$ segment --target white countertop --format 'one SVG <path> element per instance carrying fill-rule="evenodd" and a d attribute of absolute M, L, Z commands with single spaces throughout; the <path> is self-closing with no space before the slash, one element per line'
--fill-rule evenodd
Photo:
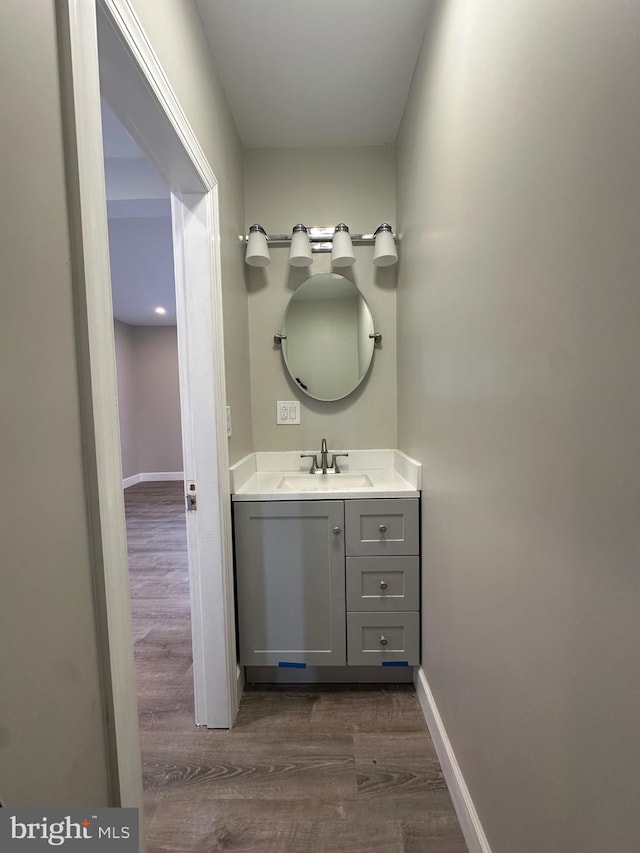
<path fill-rule="evenodd" d="M 321 454 L 316 450 L 309 451 L 259 452 L 250 454 L 230 469 L 232 500 L 237 501 L 264 500 L 292 500 L 419 497 L 421 485 L 421 464 L 397 450 L 348 450 L 349 457 L 339 459 L 341 473 L 309 474 L 310 459 L 301 459 L 300 454 L 306 452 Z"/>

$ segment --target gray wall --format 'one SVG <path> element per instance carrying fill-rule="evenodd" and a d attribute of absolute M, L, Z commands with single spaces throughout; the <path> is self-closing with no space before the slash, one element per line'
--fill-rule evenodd
<path fill-rule="evenodd" d="M 317 402 L 300 392 L 286 373 L 280 349 L 273 345 L 273 335 L 281 330 L 286 306 L 296 287 L 310 275 L 330 271 L 330 254 L 314 254 L 313 266 L 301 269 L 288 267 L 288 247 L 271 249 L 271 264 L 265 268 L 244 267 L 249 301 L 253 430 L 255 449 L 262 451 L 319 447 L 322 436 L 334 447 L 394 447 L 396 442 L 396 407 L 395 268 L 377 269 L 372 264 L 373 246 L 356 247 L 356 264 L 343 273 L 354 280 L 370 305 L 377 331 L 383 332 L 383 347 L 375 350 L 372 368 L 364 384 L 352 395 L 336 403 Z M 245 152 L 245 203 L 247 227 L 257 221 L 270 233 L 289 233 L 298 221 L 310 226 L 332 226 L 344 221 L 353 233 L 370 233 L 383 221 L 395 222 L 395 170 L 393 148 L 381 147 L 314 149 L 250 149 Z M 301 425 L 276 426 L 276 400 L 296 400 L 301 402 Z"/>
<path fill-rule="evenodd" d="M 640 540 L 638 479 L 640 268 L 640 5 L 621 1 L 522 0 L 518 3 L 443 1 L 417 69 L 397 148 L 399 225 L 403 235 L 398 290 L 399 390 L 399 444 L 424 463 L 423 665 L 494 853 L 631 853 L 640 849 L 640 819 L 637 806 L 639 754 Z"/>
<path fill-rule="evenodd" d="M 0 113 L 3 117 L 0 160 L 3 204 L 0 213 L 0 450 L 2 461 L 0 497 L 0 626 L 0 801 L 8 805 L 108 806 L 106 751 L 89 548 L 71 282 L 54 9 L 53 0 L 4 0 L 0 5 L 0 79 L 11 83 L 0 87 Z"/>
<path fill-rule="evenodd" d="M 115 335 L 123 477 L 129 477 L 138 473 L 183 471 L 178 368 L 177 339 L 175 327 L 160 326 L 134 327 L 115 321 Z"/>
<path fill-rule="evenodd" d="M 137 388 L 137 452 L 139 471 L 144 472 L 183 471 L 176 328 L 172 327 L 136 327 L 135 332 L 136 374 Z"/>
<path fill-rule="evenodd" d="M 218 179 L 224 321 L 224 338 L 227 402 L 232 408 L 233 434 L 229 442 L 230 459 L 232 463 L 253 450 L 251 427 L 251 400 L 249 366 L 247 293 L 243 283 L 243 252 L 237 236 L 245 231 L 242 153 L 238 136 L 214 67 L 214 62 L 194 3 L 189 0 L 131 0 L 136 12 Z"/>

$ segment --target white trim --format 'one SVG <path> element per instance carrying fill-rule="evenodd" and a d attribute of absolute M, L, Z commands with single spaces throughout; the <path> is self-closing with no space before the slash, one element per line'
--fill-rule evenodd
<path fill-rule="evenodd" d="M 492 853 L 472 799 L 437 707 L 423 668 L 419 667 L 416 672 L 415 683 L 416 692 L 440 762 L 464 837 L 470 853 Z"/>
<path fill-rule="evenodd" d="M 235 634 L 231 553 L 227 553 L 226 532 L 230 544 L 230 504 L 226 426 L 226 407 L 222 335 L 215 335 L 222 326 L 220 275 L 215 263 L 217 201 L 214 190 L 208 193 L 172 193 L 172 216 L 174 239 L 174 264 L 183 445 L 183 455 L 187 483 L 196 487 L 198 512 L 187 513 L 187 537 L 189 552 L 196 722 L 212 728 L 226 728 L 232 725 L 237 708 Z M 210 439 L 213 424 L 215 441 Z M 216 303 L 220 309 L 216 317 Z"/>
<path fill-rule="evenodd" d="M 176 481 L 184 480 L 184 471 L 175 471 L 173 472 L 148 472 L 139 474 L 140 482 Z"/>
<path fill-rule="evenodd" d="M 142 482 L 153 482 L 176 481 L 184 480 L 184 471 L 175 471 L 173 472 L 142 472 L 123 479 L 123 489 Z"/>
<path fill-rule="evenodd" d="M 238 696 L 241 696 L 243 692 L 245 684 L 245 675 L 244 668 L 237 664 L 236 667 L 236 687 Z"/>
<path fill-rule="evenodd" d="M 78 360 L 81 389 L 81 413 L 85 455 L 92 564 L 95 581 L 95 606 L 98 619 L 98 640 L 103 658 L 102 672 L 106 710 L 105 725 L 109 746 L 112 805 L 143 807 L 142 782 L 129 595 L 129 578 L 122 484 L 114 341 L 99 92 L 96 28 L 96 7 L 85 0 L 71 0 L 57 4 L 58 14 L 70 228 L 73 251 L 73 273 Z"/>
<path fill-rule="evenodd" d="M 83 437 L 86 451 L 88 506 L 100 646 L 103 659 L 106 728 L 112 765 L 112 805 L 142 807 L 141 771 L 129 595 L 129 584 L 120 449 L 110 277 L 98 73 L 97 18 L 95 3 L 88 0 L 61 0 L 56 5 L 58 15 L 71 234 L 73 245 L 78 359 L 81 387 Z M 224 727 L 232 724 L 239 703 L 235 644 L 231 544 L 231 510 L 229 501 L 220 268 L 220 247 L 216 179 L 133 9 L 130 0 L 96 0 L 176 134 L 191 171 L 199 175 L 206 207 L 210 264 L 215 370 L 214 404 L 216 413 L 214 443 L 217 462 L 218 500 L 211 509 L 220 528 L 220 554 L 216 569 L 221 580 L 219 599 L 227 632 L 202 650 L 217 672 L 222 658 L 226 684 L 209 685 L 209 697 L 218 689 L 225 695 L 224 719 L 205 716 L 206 724 Z M 179 184 L 173 191 L 196 190 Z"/>

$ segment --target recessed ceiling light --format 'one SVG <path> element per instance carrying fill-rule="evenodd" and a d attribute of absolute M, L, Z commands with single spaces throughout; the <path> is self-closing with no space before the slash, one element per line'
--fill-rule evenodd
<path fill-rule="evenodd" d="M 157 306 L 155 309 L 155 313 L 162 315 L 166 314 L 166 310 L 165 308 L 161 306 Z"/>

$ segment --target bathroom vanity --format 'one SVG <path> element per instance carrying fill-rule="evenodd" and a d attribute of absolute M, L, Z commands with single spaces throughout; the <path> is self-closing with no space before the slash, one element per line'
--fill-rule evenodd
<path fill-rule="evenodd" d="M 420 466 L 402 453 L 391 451 L 351 451 L 338 473 L 309 473 L 308 464 L 296 453 L 255 453 L 232 468 L 236 584 L 240 665 L 247 666 L 270 666 L 295 669 L 310 666 L 417 666 L 420 655 L 419 582 L 420 544 L 419 521 Z"/>

